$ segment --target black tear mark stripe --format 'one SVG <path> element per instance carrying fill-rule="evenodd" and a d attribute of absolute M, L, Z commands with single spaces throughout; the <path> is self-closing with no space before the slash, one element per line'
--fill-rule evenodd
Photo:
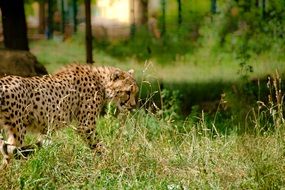
<path fill-rule="evenodd" d="M 127 97 L 129 98 L 125 101 L 121 103 L 121 106 L 126 105 L 126 103 L 130 100 L 130 96 Z"/>

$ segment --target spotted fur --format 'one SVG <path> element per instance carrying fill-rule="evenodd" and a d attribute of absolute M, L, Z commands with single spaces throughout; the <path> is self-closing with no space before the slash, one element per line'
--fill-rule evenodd
<path fill-rule="evenodd" d="M 34 132 L 44 134 L 51 128 L 57 129 L 68 125 L 71 121 L 75 120 L 78 124 L 76 130 L 86 141 L 91 148 L 96 148 L 98 142 L 95 136 L 96 117 L 97 119 L 105 103 L 110 102 L 114 102 L 120 110 L 127 110 L 136 105 L 136 96 L 138 89 L 133 75 L 133 71 L 125 72 L 113 67 L 95 67 L 87 65 L 72 65 L 64 68 L 55 74 L 41 77 L 37 77 L 25 78 L 17 76 L 7 76 L 0 79 L 0 129 L 5 129 L 7 136 L 7 141 L 0 140 L 0 149 L 4 157 L 4 162 L 7 163 L 11 157 L 14 150 L 23 146 L 24 138 L 27 132 Z"/>

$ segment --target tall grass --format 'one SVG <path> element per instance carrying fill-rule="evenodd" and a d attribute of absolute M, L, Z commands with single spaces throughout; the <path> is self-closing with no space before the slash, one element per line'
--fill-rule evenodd
<path fill-rule="evenodd" d="M 164 106 L 162 112 L 153 113 L 145 109 L 139 108 L 133 113 L 116 117 L 110 112 L 99 120 L 97 126 L 99 137 L 105 144 L 106 150 L 100 155 L 93 152 L 87 147 L 79 136 L 70 127 L 51 134 L 52 143 L 38 150 L 26 160 L 15 160 L 7 169 L 0 172 L 0 183 L 2 189 L 172 189 L 280 189 L 285 187 L 285 162 L 284 156 L 285 144 L 284 137 L 283 96 L 279 87 L 280 79 L 277 75 L 271 81 L 272 95 L 270 101 L 262 103 L 265 109 L 255 108 L 250 114 L 257 117 L 248 117 L 248 127 L 252 128 L 254 132 L 238 134 L 237 130 L 241 127 L 239 123 L 229 125 L 227 121 L 212 120 L 203 113 L 190 117 L 183 121 L 170 119 L 172 112 L 168 110 L 173 108 L 175 94 L 163 100 Z M 270 129 L 264 129 L 265 124 L 259 121 L 262 117 L 265 121 L 272 124 Z M 227 134 L 216 128 L 217 124 L 222 125 L 224 129 L 228 129 Z M 171 107 L 166 106 L 170 103 Z"/>
<path fill-rule="evenodd" d="M 92 189 L 96 188 L 105 189 L 234 189 L 267 189 L 284 187 L 285 171 L 284 153 L 285 143 L 282 139 L 283 131 L 260 135 L 245 135 L 237 136 L 236 132 L 226 135 L 218 134 L 214 136 L 202 117 L 198 123 L 186 122 L 180 125 L 167 123 L 141 110 L 129 117 L 124 121 L 109 116 L 102 118 L 98 124 L 98 131 L 100 137 L 106 145 L 106 152 L 101 155 L 94 154 L 70 128 L 52 134 L 52 144 L 39 150 L 27 160 L 14 160 L 11 166 L 0 174 L 1 188 L 6 189 Z M 180 133 L 180 127 L 189 129 Z"/>

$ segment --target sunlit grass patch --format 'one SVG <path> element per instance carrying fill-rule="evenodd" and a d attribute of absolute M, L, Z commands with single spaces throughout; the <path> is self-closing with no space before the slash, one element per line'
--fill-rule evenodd
<path fill-rule="evenodd" d="M 132 68 L 136 70 L 136 75 L 140 77 L 145 69 L 147 64 L 148 66 L 147 74 L 156 80 L 170 82 L 180 82 L 184 81 L 199 82 L 217 81 L 234 82 L 238 81 L 240 77 L 238 73 L 239 65 L 234 52 L 227 52 L 223 51 L 219 52 L 214 52 L 211 48 L 202 46 L 195 53 L 191 53 L 181 56 L 177 56 L 177 59 L 167 63 L 155 59 L 140 61 L 130 57 L 123 60 L 117 59 L 111 56 L 97 48 L 93 50 L 94 65 L 102 65 L 115 66 L 124 69 L 128 69 Z M 82 40 L 78 40 L 78 36 L 72 40 L 64 42 L 52 41 L 40 41 L 31 43 L 31 50 L 42 64 L 44 64 L 48 71 L 51 73 L 55 71 L 64 65 L 77 62 L 81 63 L 85 63 L 85 46 Z M 250 74 L 250 78 L 263 77 L 278 70 L 282 75 L 284 73 L 285 69 L 282 59 L 274 59 L 275 55 L 274 52 L 268 52 L 260 55 L 252 55 L 247 64 L 253 66 L 253 73 Z"/>

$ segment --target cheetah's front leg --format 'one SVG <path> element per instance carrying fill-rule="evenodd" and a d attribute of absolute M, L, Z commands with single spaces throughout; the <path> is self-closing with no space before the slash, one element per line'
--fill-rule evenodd
<path fill-rule="evenodd" d="M 76 129 L 76 131 L 85 141 L 89 146 L 91 149 L 95 150 L 96 153 L 101 153 L 105 151 L 105 149 L 102 143 L 98 140 L 96 130 L 96 121 L 99 115 L 101 108 L 101 106 L 97 106 L 102 104 L 101 99 L 103 99 L 103 97 L 102 97 L 97 94 L 96 95 L 96 96 L 86 100 L 86 102 L 85 102 L 80 105 L 81 109 L 78 114 L 77 117 L 78 125 Z"/>
<path fill-rule="evenodd" d="M 7 128 L 7 141 L 5 141 L 2 137 L 0 140 L 0 152 L 2 153 L 3 157 L 3 167 L 6 167 L 9 163 L 12 157 L 15 155 L 17 156 L 22 155 L 21 150 L 22 145 L 25 132 L 25 128 L 23 126 L 14 124 L 13 123 L 8 127 Z"/>
<path fill-rule="evenodd" d="M 95 152 L 100 154 L 104 152 L 105 150 L 105 148 L 103 144 L 98 140 L 97 136 L 97 132 L 95 132 L 95 126 L 85 125 L 79 125 L 76 130 L 76 131 L 88 145 L 91 148 L 89 149 L 95 150 Z"/>
<path fill-rule="evenodd" d="M 2 139 L 0 139 L 0 150 L 3 156 L 3 160 L 2 167 L 5 168 L 9 163 L 15 150 L 16 150 L 16 146 L 12 145 L 11 145 L 7 143 Z"/>

